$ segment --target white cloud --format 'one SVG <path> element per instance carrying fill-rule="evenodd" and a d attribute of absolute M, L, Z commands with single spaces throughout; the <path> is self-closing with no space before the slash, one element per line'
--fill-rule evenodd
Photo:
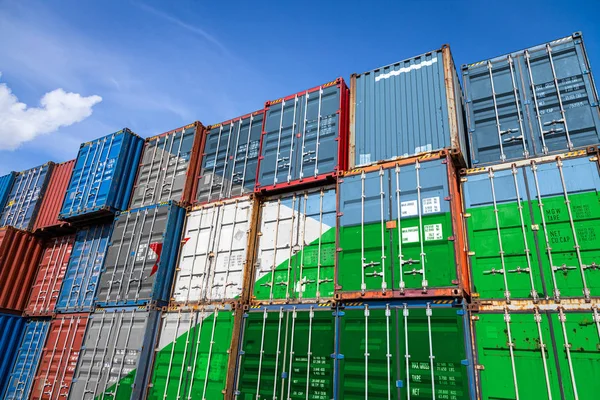
<path fill-rule="evenodd" d="M 102 97 L 95 95 L 84 97 L 77 93 L 68 93 L 59 88 L 45 94 L 40 101 L 40 107 L 30 107 L 19 101 L 8 86 L 4 83 L 0 83 L 0 150 L 13 150 L 18 148 L 21 144 L 32 140 L 37 136 L 54 132 L 60 128 L 82 121 L 91 115 L 93 106 L 102 101 Z"/>

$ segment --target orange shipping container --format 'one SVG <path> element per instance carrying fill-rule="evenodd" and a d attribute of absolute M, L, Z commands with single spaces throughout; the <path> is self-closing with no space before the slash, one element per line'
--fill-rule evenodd
<path fill-rule="evenodd" d="M 31 290 L 28 302 L 24 313 L 29 316 L 49 316 L 54 313 L 55 307 L 61 288 L 63 279 L 67 268 L 75 237 L 75 235 L 70 235 L 66 236 L 56 237 L 46 241 L 43 252 Z"/>
<path fill-rule="evenodd" d="M 35 231 L 42 230 L 40 231 L 58 230 L 67 228 L 71 225 L 66 222 L 58 220 L 58 216 L 62 206 L 75 163 L 75 159 L 56 165 L 50 178 L 49 183 L 38 213 L 33 230 Z"/>

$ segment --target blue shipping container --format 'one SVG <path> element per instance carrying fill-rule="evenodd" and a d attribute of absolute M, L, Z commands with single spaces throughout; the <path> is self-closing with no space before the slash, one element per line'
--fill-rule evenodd
<path fill-rule="evenodd" d="M 3 210 L 9 195 L 16 176 L 16 172 L 12 172 L 8 174 L 0 177 L 0 210 Z"/>
<path fill-rule="evenodd" d="M 0 357 L 0 394 L 4 393 L 8 377 L 14 362 L 14 358 L 21 340 L 26 320 L 19 315 L 15 315 L 0 313 L 0 353 L 3 357 Z"/>
<path fill-rule="evenodd" d="M 92 311 L 93 303 L 98 287 L 100 273 L 104 264 L 104 260 L 108 247 L 112 224 L 92 226 L 78 231 L 69 262 L 56 306 L 56 311 L 60 313 L 69 313 L 88 312 Z"/>
<path fill-rule="evenodd" d="M 163 305 L 169 301 L 171 288 L 176 264 L 185 215 L 185 209 L 171 201 L 166 203 L 130 210 L 118 214 L 114 222 L 113 230 L 101 275 L 96 304 L 100 307 L 142 305 L 156 303 Z"/>
<path fill-rule="evenodd" d="M 359 74 L 352 75 L 350 96 L 350 153 L 349 158 L 351 166 L 362 166 L 381 161 L 444 149 L 451 149 L 460 151 L 466 160 L 466 134 L 464 124 L 464 104 L 459 80 L 449 47 L 444 45 L 442 48 L 425 54 Z"/>
<path fill-rule="evenodd" d="M 568 151 L 600 143 L 600 115 L 597 94 L 581 34 L 576 33 L 571 36 L 507 55 L 463 66 L 463 76 L 467 101 L 467 119 L 472 166 L 482 165 L 540 156 L 552 153 Z"/>
<path fill-rule="evenodd" d="M 116 212 L 127 208 L 134 182 L 144 141 L 126 128 L 125 129 L 90 142 L 83 143 L 80 148 L 59 217 L 64 220 L 75 220 L 80 218 Z"/>
<path fill-rule="evenodd" d="M 24 171 L 17 173 L 1 217 L 0 226 L 12 226 L 19 229 L 26 230 L 32 229 L 51 175 L 55 165 L 54 163 L 50 162 L 40 166 Z"/>
<path fill-rule="evenodd" d="M 32 383 L 35 376 L 50 324 L 50 320 L 29 320 L 26 325 L 10 375 L 8 377 L 8 382 L 3 399 L 8 400 L 17 400 L 28 399 L 32 387 Z"/>

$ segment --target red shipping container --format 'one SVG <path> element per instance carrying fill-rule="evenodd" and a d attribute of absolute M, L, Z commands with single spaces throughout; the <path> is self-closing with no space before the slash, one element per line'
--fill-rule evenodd
<path fill-rule="evenodd" d="M 80 314 L 63 314 L 52 320 L 42 353 L 38 369 L 33 382 L 30 398 L 35 400 L 48 399 L 66 399 L 72 382 L 84 336 L 89 314 L 82 313 Z"/>
<path fill-rule="evenodd" d="M 62 283 L 68 264 L 75 238 L 75 234 L 66 236 L 56 237 L 46 241 L 43 252 L 31 290 L 28 303 L 25 310 L 26 316 L 51 316 L 54 312 L 56 303 L 61 289 Z"/>
<path fill-rule="evenodd" d="M 43 250 L 42 241 L 30 233 L 10 227 L 0 228 L 0 309 L 19 311 L 23 311 L 27 301 L 33 279 Z"/>
<path fill-rule="evenodd" d="M 62 206 L 75 163 L 76 159 L 56 165 L 50 178 L 49 183 L 40 207 L 33 229 L 35 231 L 41 230 L 42 231 L 55 230 L 71 226 L 67 222 L 58 220 L 58 216 Z"/>

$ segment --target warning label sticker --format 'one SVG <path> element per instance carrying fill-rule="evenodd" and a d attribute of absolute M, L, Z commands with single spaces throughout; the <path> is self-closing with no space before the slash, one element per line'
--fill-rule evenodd
<path fill-rule="evenodd" d="M 439 240 L 443 238 L 442 229 L 442 224 L 433 224 L 429 225 L 425 225 L 424 227 L 425 241 Z"/>
<path fill-rule="evenodd" d="M 432 197 L 430 198 L 423 198 L 422 202 L 423 204 L 423 214 L 426 214 L 440 212 L 440 198 L 438 197 Z"/>
<path fill-rule="evenodd" d="M 416 200 L 413 200 L 409 201 L 401 202 L 401 216 L 404 217 L 416 215 L 418 215 L 418 204 Z"/>
<path fill-rule="evenodd" d="M 402 243 L 411 243 L 418 242 L 419 240 L 419 231 L 418 227 L 408 227 L 406 228 L 402 228 Z"/>

